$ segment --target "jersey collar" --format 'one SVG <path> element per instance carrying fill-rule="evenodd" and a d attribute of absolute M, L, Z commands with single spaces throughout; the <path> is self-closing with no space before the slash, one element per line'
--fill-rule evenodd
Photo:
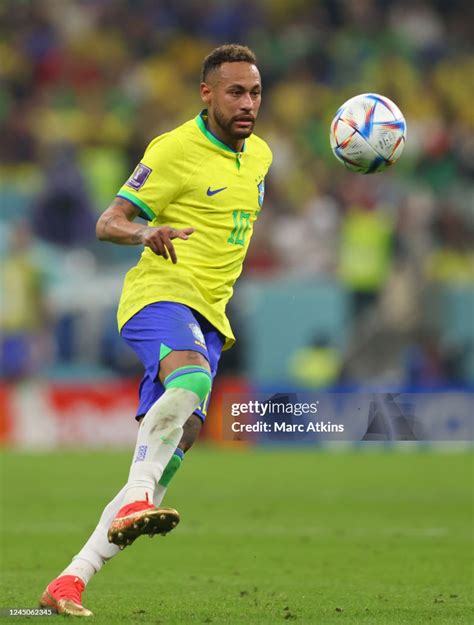
<path fill-rule="evenodd" d="M 201 131 L 206 137 L 211 142 L 218 147 L 224 150 L 233 154 L 239 154 L 245 151 L 245 140 L 240 153 L 236 151 L 218 139 L 213 133 L 209 131 L 206 125 L 205 120 L 207 119 L 208 113 L 207 109 L 203 109 L 200 114 L 196 116 L 195 120 L 198 126 Z"/>

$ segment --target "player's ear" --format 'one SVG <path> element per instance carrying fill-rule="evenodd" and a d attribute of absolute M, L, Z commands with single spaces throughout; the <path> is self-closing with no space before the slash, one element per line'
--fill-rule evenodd
<path fill-rule="evenodd" d="M 211 97 L 211 88 L 204 82 L 203 81 L 200 85 L 200 93 L 202 101 L 207 105 L 210 101 Z"/>

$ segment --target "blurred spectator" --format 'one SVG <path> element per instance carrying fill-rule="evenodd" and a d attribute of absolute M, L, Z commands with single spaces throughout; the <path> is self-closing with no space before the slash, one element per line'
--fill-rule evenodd
<path fill-rule="evenodd" d="M 453 204 L 443 203 L 433 229 L 438 244 L 427 257 L 426 270 L 429 279 L 446 284 L 459 284 L 472 285 L 474 281 L 474 230 L 472 226 L 456 208 Z"/>
<path fill-rule="evenodd" d="M 339 349 L 335 346 L 324 336 L 316 336 L 309 345 L 294 352 L 289 364 L 289 378 L 299 386 L 318 389 L 322 389 L 329 388 L 337 383 L 342 370 L 342 357 Z"/>
<path fill-rule="evenodd" d="M 86 243 L 95 237 L 95 220 L 89 196 L 85 187 L 84 180 L 76 164 L 73 145 L 58 145 L 52 149 L 48 166 L 46 170 L 44 191 L 34 202 L 32 210 L 32 217 L 35 234 L 47 241 L 64 246 L 72 246 Z"/>
<path fill-rule="evenodd" d="M 1 262 L 0 277 L 0 334 L 1 340 L 0 363 L 0 376 L 9 380 L 18 380 L 38 371 L 45 362 L 45 344 L 43 335 L 48 319 L 44 295 L 44 279 L 31 255 L 31 233 L 27 224 L 19 222 L 11 232 L 6 258 Z"/>
<path fill-rule="evenodd" d="M 439 336 L 425 330 L 420 332 L 413 342 L 407 349 L 405 353 L 405 360 L 406 382 L 409 387 L 431 389 L 446 385 L 461 380 L 463 376 L 462 367 L 462 353 L 461 349 L 447 348 L 442 349 Z"/>
<path fill-rule="evenodd" d="M 340 254 L 340 275 L 343 282 L 352 292 L 354 299 L 354 307 L 356 314 L 361 314 L 374 302 L 389 276 L 392 258 L 393 227 L 390 218 L 383 212 L 382 207 L 373 210 L 358 206 L 351 206 L 343 222 L 341 233 Z"/>

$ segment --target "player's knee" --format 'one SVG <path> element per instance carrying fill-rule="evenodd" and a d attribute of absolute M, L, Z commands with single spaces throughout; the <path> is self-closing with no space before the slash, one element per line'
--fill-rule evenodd
<path fill-rule="evenodd" d="M 202 403 L 210 392 L 212 385 L 212 378 L 210 374 L 204 367 L 194 365 L 192 366 L 180 367 L 165 378 L 164 383 L 166 390 L 173 388 L 179 388 L 191 391 L 196 394 Z"/>
<path fill-rule="evenodd" d="M 181 429 L 181 436 L 183 426 L 189 418 L 210 393 L 212 382 L 211 374 L 204 368 L 199 366 L 179 367 L 165 379 L 164 384 L 166 391 L 160 399 L 150 408 L 140 426 L 149 428 L 151 433 L 158 430 L 170 430 Z"/>

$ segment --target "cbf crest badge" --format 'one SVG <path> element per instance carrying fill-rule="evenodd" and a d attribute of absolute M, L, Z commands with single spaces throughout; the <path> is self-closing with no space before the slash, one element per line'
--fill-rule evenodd
<path fill-rule="evenodd" d="M 258 189 L 258 199 L 259 207 L 262 208 L 264 199 L 265 191 L 265 183 L 263 178 L 257 185 Z"/>
<path fill-rule="evenodd" d="M 194 337 L 196 343 L 201 345 L 202 347 L 206 347 L 205 339 L 200 327 L 197 324 L 193 323 L 188 324 L 188 325 Z"/>

